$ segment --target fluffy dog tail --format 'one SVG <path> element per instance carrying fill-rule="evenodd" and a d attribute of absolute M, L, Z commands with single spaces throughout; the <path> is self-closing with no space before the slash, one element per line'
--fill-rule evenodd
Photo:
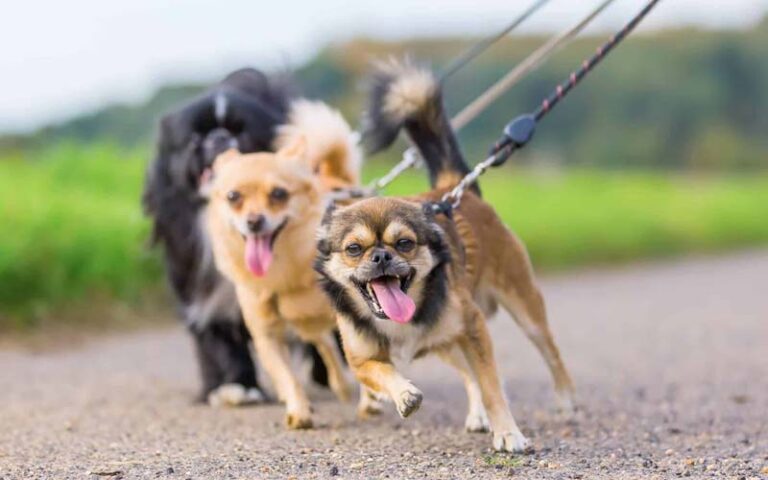
<path fill-rule="evenodd" d="M 456 185 L 470 169 L 463 156 L 443 104 L 441 86 L 431 71 L 417 67 L 409 63 L 391 60 L 378 65 L 372 79 L 372 86 L 364 126 L 364 141 L 370 153 L 374 153 L 387 147 L 393 143 L 401 129 L 405 130 L 418 149 L 428 168 L 432 188 L 450 188 Z M 473 185 L 474 192 L 479 193 L 477 187 Z"/>
<path fill-rule="evenodd" d="M 292 144 L 300 138 L 306 141 L 306 152 L 305 157 L 311 169 L 334 188 L 358 184 L 360 180 L 360 172 L 362 160 L 362 153 L 358 145 L 358 138 L 341 114 L 324 103 L 302 99 L 293 102 L 290 107 L 287 123 L 278 128 L 274 148 L 279 149 Z"/>

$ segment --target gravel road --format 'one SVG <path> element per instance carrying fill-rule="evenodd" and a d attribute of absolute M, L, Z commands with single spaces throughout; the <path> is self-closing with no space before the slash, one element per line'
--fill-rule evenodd
<path fill-rule="evenodd" d="M 15 349 L 0 352 L 0 478 L 102 479 L 119 478 L 201 479 L 322 478 L 669 478 L 768 478 L 768 251 L 547 277 L 542 282 L 555 335 L 576 383 L 581 410 L 571 419 L 556 415 L 549 377 L 538 354 L 507 317 L 491 321 L 496 350 L 513 411 L 524 432 L 532 438 L 537 452 L 522 456 L 493 454 L 488 434 L 465 434 L 462 429 L 466 403 L 460 380 L 450 369 L 429 358 L 406 370 L 426 395 L 421 410 L 404 422 L 390 409 L 382 417 L 363 423 L 356 420 L 353 406 L 340 405 L 325 392 L 312 391 L 319 428 L 306 432 L 288 432 L 282 426 L 283 407 L 275 405 L 219 410 L 191 403 L 197 381 L 189 340 L 179 328 L 99 338 L 72 349 L 36 353 Z"/>

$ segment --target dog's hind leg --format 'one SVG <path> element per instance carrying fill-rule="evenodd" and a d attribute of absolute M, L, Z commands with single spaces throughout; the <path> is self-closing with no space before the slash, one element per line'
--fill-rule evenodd
<path fill-rule="evenodd" d="M 205 402 L 209 401 L 209 394 L 223 384 L 223 379 L 224 375 L 221 367 L 215 359 L 214 353 L 206 342 L 206 332 L 194 332 L 193 330 L 192 335 L 194 340 L 195 352 L 199 367 L 202 379 L 202 389 L 198 401 Z"/>
<path fill-rule="evenodd" d="M 477 381 L 466 359 L 459 348 L 454 346 L 448 349 L 442 349 L 437 352 L 441 359 L 456 369 L 463 379 L 468 399 L 468 411 L 465 422 L 465 429 L 469 432 L 489 432 L 489 421 L 483 404 L 481 391 Z"/>
<path fill-rule="evenodd" d="M 570 413 L 574 408 L 573 393 L 574 389 L 572 381 L 562 360 L 547 321 L 547 315 L 543 297 L 534 282 L 532 273 L 529 268 L 527 272 L 517 271 L 515 276 L 511 274 L 501 282 L 496 291 L 496 297 L 499 302 L 509 313 L 538 350 L 545 361 L 553 378 L 559 408 L 566 413 Z"/>
<path fill-rule="evenodd" d="M 381 399 L 379 395 L 361 383 L 360 388 L 360 395 L 357 410 L 358 418 L 365 419 L 382 413 L 383 407 Z"/>
<path fill-rule="evenodd" d="M 266 399 L 258 384 L 255 366 L 250 354 L 250 337 L 241 319 L 237 318 L 212 319 L 208 324 L 194 329 L 193 334 L 195 338 L 198 356 L 205 384 L 203 399 L 213 406 L 236 406 L 262 402 Z"/>

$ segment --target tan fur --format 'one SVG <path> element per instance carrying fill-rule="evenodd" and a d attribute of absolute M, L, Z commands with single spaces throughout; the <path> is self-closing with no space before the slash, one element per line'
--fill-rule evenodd
<path fill-rule="evenodd" d="M 390 397 L 404 418 L 419 408 L 422 393 L 397 371 L 392 361 L 396 349 L 406 350 L 406 357 L 416 358 L 434 352 L 458 370 L 465 382 L 470 406 L 465 427 L 471 431 L 486 431 L 489 424 L 494 434 L 494 447 L 499 450 L 518 451 L 527 448 L 528 442 L 517 427 L 502 390 L 493 353 L 493 346 L 486 324 L 486 316 L 494 312 L 498 303 L 504 306 L 543 355 L 551 371 L 557 392 L 568 407 L 573 387 L 548 327 L 542 296 L 536 286 L 531 265 L 525 247 L 503 224 L 491 207 L 473 193 L 466 193 L 452 220 L 442 216 L 437 219 L 449 243 L 453 259 L 448 270 L 449 293 L 439 321 L 430 328 L 376 319 L 376 330 L 389 341 L 382 344 L 354 327 L 351 319 L 339 314 L 338 320 L 347 359 L 357 378 L 371 390 Z M 360 218 L 360 223 L 352 226 L 358 237 L 366 237 L 364 230 L 371 228 L 390 211 L 400 211 L 404 205 L 412 205 L 409 221 L 417 221 L 420 202 L 439 200 L 444 192 L 437 190 L 415 199 L 417 203 L 400 199 L 384 198 L 364 200 L 342 210 L 343 218 Z M 431 270 L 434 262 L 424 257 L 427 246 L 420 246 L 408 256 L 402 254 L 417 271 L 417 279 L 407 293 L 420 305 L 423 284 L 417 281 Z M 383 239 L 390 246 L 403 231 L 402 221 L 392 220 L 384 231 L 392 237 Z M 326 267 L 335 270 L 331 276 L 339 280 L 349 273 L 332 257 Z"/>
<path fill-rule="evenodd" d="M 324 138 L 319 131 L 309 131 L 305 123 L 283 132 L 283 147 L 276 153 L 259 153 L 242 155 L 232 151 L 223 153 L 216 161 L 208 211 L 207 225 L 217 267 L 235 286 L 247 327 L 252 335 L 260 362 L 272 380 L 279 397 L 286 402 L 286 422 L 289 428 L 308 428 L 312 426 L 310 403 L 301 385 L 290 368 L 285 341 L 288 330 L 295 332 L 302 340 L 314 344 L 328 369 L 330 387 L 340 399 L 346 401 L 350 395 L 339 356 L 331 336 L 335 323 L 334 314 L 326 298 L 318 287 L 312 265 L 315 255 L 315 231 L 320 222 L 324 208 L 323 196 L 338 185 L 353 186 L 358 177 L 359 159 L 346 142 L 351 132 L 332 125 Z M 273 262 L 264 277 L 257 277 L 248 270 L 245 261 L 244 226 L 249 215 L 263 215 L 267 224 L 274 227 L 286 222 L 275 238 L 273 248 Z M 277 201 L 269 195 L 275 187 L 284 188 L 289 195 L 286 201 Z M 230 191 L 238 191 L 241 199 L 234 204 L 226 198 Z M 310 109 L 315 114 L 323 109 L 315 105 Z"/>
<path fill-rule="evenodd" d="M 429 87 L 433 84 L 432 77 L 417 72 L 413 75 L 405 76 L 398 79 L 396 83 L 392 85 L 392 91 L 396 93 L 387 97 L 387 101 L 383 107 L 384 111 L 398 117 L 406 117 L 413 111 L 418 110 L 427 100 L 431 96 L 432 92 Z"/>
<path fill-rule="evenodd" d="M 307 147 L 304 157 L 310 169 L 318 175 L 326 190 L 345 187 L 359 183 L 359 173 L 362 161 L 362 155 L 355 135 L 339 112 L 320 102 L 302 99 L 292 103 L 289 115 L 289 121 L 278 129 L 275 147 L 279 150 L 295 143 L 302 138 L 306 141 Z"/>
<path fill-rule="evenodd" d="M 435 189 L 451 189 L 461 181 L 464 176 L 458 172 L 451 170 L 442 170 L 437 176 L 435 184 Z"/>

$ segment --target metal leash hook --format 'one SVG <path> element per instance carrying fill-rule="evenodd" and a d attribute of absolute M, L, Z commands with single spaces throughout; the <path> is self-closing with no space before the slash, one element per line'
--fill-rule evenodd
<path fill-rule="evenodd" d="M 402 160 L 391 169 L 386 175 L 375 181 L 368 187 L 375 191 L 381 190 L 383 189 L 405 171 L 416 166 L 421 165 L 422 160 L 418 151 L 415 147 L 411 146 L 404 151 Z"/>
<path fill-rule="evenodd" d="M 466 189 L 478 179 L 488 168 L 502 166 L 514 151 L 525 146 L 533 137 L 537 123 L 535 116 L 531 114 L 525 114 L 516 118 L 504 127 L 502 138 L 490 149 L 489 157 L 475 166 L 472 171 L 468 174 L 449 192 L 442 197 L 438 207 L 440 213 L 445 213 L 446 205 L 449 205 L 451 210 L 458 207 Z"/>

